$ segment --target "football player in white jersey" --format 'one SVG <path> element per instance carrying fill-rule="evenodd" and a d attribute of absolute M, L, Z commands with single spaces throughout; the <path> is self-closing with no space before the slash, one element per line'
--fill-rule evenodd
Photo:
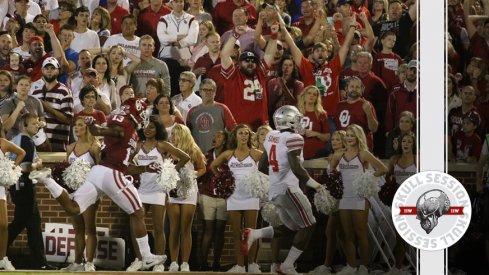
<path fill-rule="evenodd" d="M 242 248 L 245 255 L 254 241 L 261 238 L 272 238 L 287 234 L 291 231 L 297 231 L 294 237 L 292 246 L 287 257 L 277 270 L 277 273 L 286 274 L 298 274 L 293 266 L 295 262 L 306 248 L 308 244 L 315 227 L 316 221 L 313 215 L 310 203 L 299 187 L 301 183 L 317 190 L 321 185 L 311 178 L 302 165 L 303 159 L 302 154 L 304 142 L 303 137 L 297 133 L 301 130 L 302 115 L 295 106 L 285 105 L 276 110 L 273 117 L 277 130 L 269 132 L 266 136 L 264 144 L 266 152 L 262 156 L 259 162 L 259 170 L 269 175 L 270 182 L 269 193 L 269 199 L 276 207 L 283 225 L 276 227 L 271 226 L 256 230 L 248 228 L 243 230 L 244 238 Z"/>

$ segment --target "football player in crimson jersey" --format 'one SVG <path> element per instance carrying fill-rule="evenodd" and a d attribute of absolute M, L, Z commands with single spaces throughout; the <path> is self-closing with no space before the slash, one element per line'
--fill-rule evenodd
<path fill-rule="evenodd" d="M 254 241 L 261 238 L 274 238 L 282 236 L 290 236 L 290 231 L 297 231 L 293 239 L 293 244 L 286 259 L 276 271 L 280 274 L 299 274 L 295 271 L 294 263 L 306 248 L 314 230 L 316 221 L 312 213 L 311 204 L 300 188 L 300 183 L 318 190 L 321 185 L 311 178 L 302 165 L 303 158 L 302 154 L 304 142 L 303 137 L 297 133 L 302 130 L 301 123 L 303 116 L 295 106 L 285 105 L 276 110 L 273 117 L 277 130 L 267 133 L 264 144 L 265 150 L 259 162 L 259 170 L 269 175 L 270 183 L 268 198 L 276 207 L 278 214 L 283 225 L 276 227 L 271 226 L 255 230 L 249 228 L 243 229 L 244 240 L 241 248 L 245 254 Z"/>
<path fill-rule="evenodd" d="M 144 220 L 144 210 L 137 191 L 132 182 L 124 177 L 129 163 L 129 158 L 136 146 L 137 140 L 137 129 L 141 128 L 145 119 L 146 104 L 141 98 L 131 98 L 126 100 L 122 106 L 120 114 L 116 114 L 109 119 L 106 127 L 93 124 L 93 117 L 87 117 L 90 132 L 95 136 L 104 136 L 105 146 L 102 151 L 101 163 L 92 167 L 83 185 L 74 193 L 73 200 L 69 197 L 67 192 L 50 177 L 50 170 L 41 170 L 35 173 L 31 173 L 31 177 L 43 183 L 50 192 L 58 201 L 69 215 L 78 215 L 82 213 L 100 197 L 105 194 L 109 197 L 130 216 L 130 224 L 131 232 L 135 237 L 142 256 L 142 268 L 147 269 L 166 260 L 166 255 L 153 255 L 150 251 L 146 227 Z M 155 171 L 154 167 L 150 164 L 145 167 L 145 171 Z"/>

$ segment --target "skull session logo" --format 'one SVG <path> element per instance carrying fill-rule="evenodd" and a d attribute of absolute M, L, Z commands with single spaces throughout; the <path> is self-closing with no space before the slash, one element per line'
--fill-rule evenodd
<path fill-rule="evenodd" d="M 441 172 L 433 171 L 425 171 L 414 175 L 403 182 L 399 187 L 394 197 L 392 208 L 392 216 L 395 227 L 401 237 L 408 243 L 417 248 L 425 250 L 439 250 L 447 248 L 457 242 L 463 235 L 469 226 L 471 214 L 471 205 L 469 197 L 463 185 L 450 175 Z"/>

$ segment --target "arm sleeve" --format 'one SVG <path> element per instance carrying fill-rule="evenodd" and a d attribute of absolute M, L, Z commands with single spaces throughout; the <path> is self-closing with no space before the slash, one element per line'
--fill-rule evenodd
<path fill-rule="evenodd" d="M 303 149 L 304 145 L 304 141 L 303 137 L 297 134 L 294 134 L 287 138 L 286 142 L 287 152 L 289 152 L 300 149 L 301 150 Z"/>
<path fill-rule="evenodd" d="M 186 47 L 193 46 L 197 43 L 197 41 L 199 30 L 199 26 L 197 20 L 194 19 L 196 18 L 192 18 L 190 23 L 189 25 L 189 29 L 186 37 L 179 42 L 182 47 Z"/>
<path fill-rule="evenodd" d="M 177 33 L 169 33 L 171 32 L 169 29 L 168 22 L 162 17 L 161 17 L 159 22 L 157 25 L 157 35 L 161 45 L 167 45 L 170 43 L 176 42 L 177 40 Z M 155 49 L 158 50 L 160 49 Z"/>
<path fill-rule="evenodd" d="M 229 132 L 233 130 L 236 126 L 237 124 L 234 117 L 232 113 L 226 105 L 222 104 L 222 107 L 224 112 L 224 116 L 226 128 Z"/>

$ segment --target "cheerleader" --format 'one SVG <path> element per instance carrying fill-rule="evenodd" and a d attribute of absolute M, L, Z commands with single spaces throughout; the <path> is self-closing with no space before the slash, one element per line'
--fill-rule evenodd
<path fill-rule="evenodd" d="M 220 260 L 222 251 L 224 244 L 225 227 L 227 222 L 226 202 L 225 198 L 220 197 L 216 192 L 216 186 L 211 182 L 212 170 L 208 167 L 206 174 L 203 178 L 202 182 L 199 187 L 200 198 L 199 203 L 201 207 L 204 227 L 203 228 L 201 255 L 202 263 L 201 261 L 200 271 L 208 271 L 209 269 L 207 261 L 207 258 L 211 244 L 213 242 L 213 258 L 212 271 L 220 271 Z M 226 149 L 228 135 L 226 131 L 219 131 L 214 134 L 213 143 L 214 147 L 206 154 L 207 163 L 211 163 L 215 159 Z"/>
<path fill-rule="evenodd" d="M 186 198 L 169 197 L 168 208 L 170 227 L 170 250 L 171 264 L 169 270 L 170 272 L 183 271 L 190 271 L 188 263 L 192 245 L 191 229 L 197 201 L 197 182 L 195 179 L 193 183 L 195 191 Z M 174 146 L 188 153 L 190 160 L 185 166 L 195 171 L 198 177 L 204 175 L 206 171 L 205 157 L 194 140 L 188 127 L 181 124 L 176 124 L 173 128 L 170 140 Z M 180 252 L 181 254 L 182 263 L 179 267 L 178 261 Z M 172 155 L 172 158 L 178 159 L 177 156 Z"/>
<path fill-rule="evenodd" d="M 404 182 L 408 178 L 417 172 L 416 161 L 415 135 L 411 132 L 400 135 L 400 145 L 397 149 L 395 155 L 390 158 L 388 165 L 389 171 L 387 176 L 393 177 L 398 186 Z M 396 244 L 394 251 L 396 260 L 395 265 L 389 272 L 385 273 L 387 275 L 401 275 L 402 273 L 401 269 L 404 262 L 405 248 L 406 244 L 402 238 L 396 232 Z"/>
<path fill-rule="evenodd" d="M 98 199 L 97 202 L 89 207 L 82 215 L 76 215 L 71 217 L 73 226 L 75 230 L 75 259 L 73 263 L 61 270 L 70 271 L 96 271 L 93 262 L 97 245 L 96 222 L 96 211 L 100 202 Z M 71 164 L 77 159 L 83 159 L 89 162 L 91 166 L 92 166 L 100 162 L 100 152 L 101 146 L 97 138 L 92 135 L 88 129 L 83 116 L 79 116 L 75 121 L 74 128 L 74 134 L 77 139 L 78 140 L 67 147 L 67 161 Z M 83 261 L 83 255 L 86 247 L 86 262 L 84 266 Z"/>
<path fill-rule="evenodd" d="M 6 255 L 7 251 L 8 241 L 8 217 L 7 208 L 6 193 L 7 189 L 4 185 L 0 185 L 0 270 L 11 271 L 15 270 L 14 266 L 13 266 Z M 24 150 L 13 143 L 5 139 L 3 129 L 3 123 L 0 122 L 0 158 L 5 158 L 5 154 L 9 152 L 16 155 L 15 162 L 16 165 L 19 165 L 24 158 L 26 154 Z"/>
<path fill-rule="evenodd" d="M 166 241 L 164 231 L 165 209 L 166 194 L 161 188 L 155 184 L 157 176 L 156 172 L 152 171 L 151 164 L 157 161 L 163 161 L 163 159 L 174 155 L 178 161 L 174 167 L 177 171 L 181 168 L 188 162 L 190 158 L 186 153 L 179 149 L 174 147 L 171 143 L 167 142 L 168 138 L 164 126 L 157 120 L 151 120 L 140 134 L 141 141 L 137 145 L 134 156 L 129 159 L 135 159 L 137 165 L 130 165 L 128 169 L 128 174 L 140 174 L 140 185 L 138 189 L 138 193 L 145 210 L 145 214 L 151 210 L 154 230 L 155 255 L 165 255 Z M 135 249 L 136 253 L 136 258 L 126 270 L 134 272 L 142 269 L 142 258 L 139 249 Z M 153 266 L 153 271 L 160 272 L 164 271 L 164 263 Z M 132 240 L 133 246 L 137 246 L 136 240 L 133 236 Z"/>
<path fill-rule="evenodd" d="M 354 179 L 359 173 L 364 173 L 370 164 L 375 169 L 374 176 L 379 177 L 383 175 L 387 172 L 387 167 L 378 159 L 373 156 L 368 150 L 365 133 L 361 127 L 355 124 L 351 124 L 347 128 L 345 140 L 345 151 L 333 154 L 330 164 L 330 170 L 339 168 L 342 178 L 344 187 L 343 196 L 339 203 L 339 213 L 341 228 L 344 233 L 343 248 L 347 262 L 347 266 L 342 270 L 335 274 L 368 274 L 367 265 L 369 261 L 368 226 L 367 227 L 370 202 L 366 199 L 356 195 L 352 184 Z M 357 273 L 355 238 L 359 246 L 360 264 Z"/>
<path fill-rule="evenodd" d="M 326 237 L 326 252 L 324 264 L 318 266 L 308 273 L 328 274 L 332 273 L 332 269 L 333 259 L 336 249 L 337 243 L 337 232 L 341 233 L 340 234 L 340 238 L 343 239 L 343 233 L 340 231 L 338 231 L 340 223 L 338 212 L 329 214 L 325 233 Z M 345 152 L 345 142 L 346 132 L 342 130 L 337 130 L 332 134 L 331 138 L 331 142 L 332 148 L 334 153 L 339 154 Z M 334 155 L 332 153 L 328 158 L 329 163 L 331 161 Z"/>
<path fill-rule="evenodd" d="M 228 272 L 237 273 L 245 273 L 244 258 L 241 252 L 241 233 L 243 223 L 245 228 L 256 228 L 259 205 L 259 199 L 251 196 L 246 190 L 244 179 L 252 170 L 257 169 L 257 164 L 263 152 L 252 147 L 251 138 L 252 133 L 250 128 L 246 125 L 240 124 L 231 132 L 230 136 L 229 149 L 220 155 L 217 159 L 212 162 L 211 167 L 214 174 L 219 174 L 217 168 L 226 161 L 234 177 L 236 186 L 234 192 L 227 200 L 227 204 L 228 218 L 232 228 L 234 245 L 237 264 L 231 268 Z M 255 263 L 256 259 L 256 243 L 250 248 L 248 257 L 250 264 L 248 266 L 248 272 L 253 273 L 260 273 L 259 266 Z"/>

